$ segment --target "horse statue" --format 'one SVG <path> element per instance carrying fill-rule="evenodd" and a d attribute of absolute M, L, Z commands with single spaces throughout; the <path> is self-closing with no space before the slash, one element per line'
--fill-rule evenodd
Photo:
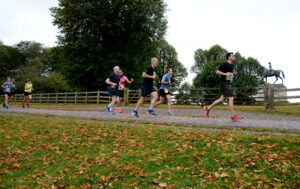
<path fill-rule="evenodd" d="M 284 72 L 282 70 L 278 70 L 268 69 L 265 67 L 261 65 L 260 68 L 261 69 L 263 70 L 263 75 L 266 80 L 267 83 L 267 77 L 271 77 L 275 76 L 276 77 L 276 81 L 272 84 L 275 84 L 279 77 L 282 81 L 282 85 L 283 84 L 283 80 L 281 76 L 280 75 L 281 72 L 284 79 L 285 77 Z M 269 66 L 271 69 L 271 66 L 269 62 Z"/>

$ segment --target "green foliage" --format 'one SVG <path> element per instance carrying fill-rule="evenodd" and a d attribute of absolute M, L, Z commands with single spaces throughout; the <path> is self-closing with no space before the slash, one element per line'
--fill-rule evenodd
<path fill-rule="evenodd" d="M 26 58 L 22 53 L 18 51 L 18 49 L 13 47 L 0 44 L 0 79 L 3 80 L 8 76 L 14 75 L 16 72 L 17 68 L 25 63 L 25 58 Z"/>
<path fill-rule="evenodd" d="M 157 73 L 157 77 L 156 81 L 160 86 L 161 80 L 163 75 L 167 72 L 168 68 L 172 68 L 173 70 L 173 75 L 171 78 L 172 83 L 172 87 L 179 87 L 180 84 L 188 74 L 187 70 L 184 66 L 178 59 L 176 49 L 169 44 L 166 40 L 161 40 L 157 48 L 157 57 L 159 61 L 159 63 L 157 69 L 156 68 Z"/>
<path fill-rule="evenodd" d="M 64 58 L 63 65 L 60 67 L 63 74 L 69 80 L 72 87 L 77 87 L 84 90 L 104 89 L 106 85 L 105 81 L 108 75 L 111 73 L 114 66 L 118 65 L 129 78 L 133 77 L 137 81 L 132 84 L 136 87 L 139 86 L 142 80 L 141 73 L 150 62 L 151 57 L 155 55 L 157 42 L 162 38 L 166 31 L 167 25 L 167 21 L 164 15 L 166 7 L 162 0 L 156 0 L 138 1 L 134 0 L 124 1 L 118 0 L 114 1 L 98 0 L 77 1 L 73 0 L 60 0 L 58 7 L 51 8 L 52 15 L 54 19 L 53 23 L 59 27 L 60 31 L 59 42 L 61 46 L 61 52 Z"/>

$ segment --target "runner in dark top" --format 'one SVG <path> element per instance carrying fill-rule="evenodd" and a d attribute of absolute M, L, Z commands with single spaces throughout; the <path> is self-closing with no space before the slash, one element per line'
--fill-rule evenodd
<path fill-rule="evenodd" d="M 150 106 L 147 113 L 151 115 L 156 116 L 155 112 L 153 110 L 154 105 L 157 100 L 158 96 L 156 89 L 153 87 L 154 79 L 156 78 L 156 74 L 155 70 L 156 66 L 157 68 L 158 62 L 157 58 L 152 58 L 151 61 L 151 66 L 148 66 L 144 72 L 143 72 L 142 76 L 144 79 L 143 83 L 141 87 L 142 92 L 142 96 L 137 103 L 135 108 L 132 113 L 134 117 L 139 117 L 138 112 L 139 107 L 140 107 L 148 95 L 151 94 L 152 98 Z"/>
<path fill-rule="evenodd" d="M 243 117 L 236 115 L 234 111 L 233 105 L 234 99 L 232 90 L 230 84 L 233 79 L 234 75 L 238 74 L 234 69 L 233 61 L 235 60 L 235 55 L 231 52 L 226 54 L 226 56 L 227 62 L 225 62 L 221 64 L 216 72 L 216 74 L 220 75 L 220 85 L 221 97 L 213 102 L 210 106 L 205 106 L 204 109 L 206 118 L 207 117 L 209 117 L 209 113 L 212 108 L 217 105 L 224 102 L 226 97 L 230 98 L 229 99 L 229 108 L 232 115 L 230 120 L 234 121 L 242 119 Z"/>
<path fill-rule="evenodd" d="M 119 67 L 117 66 L 114 67 L 114 72 L 110 74 L 108 78 L 106 79 L 106 83 L 108 86 L 107 91 L 108 89 L 108 95 L 112 97 L 112 102 L 106 106 L 107 111 L 112 115 L 114 115 L 114 113 L 112 109 L 115 103 L 116 104 L 117 104 L 119 100 L 119 94 L 118 87 L 120 80 L 119 71 Z"/>

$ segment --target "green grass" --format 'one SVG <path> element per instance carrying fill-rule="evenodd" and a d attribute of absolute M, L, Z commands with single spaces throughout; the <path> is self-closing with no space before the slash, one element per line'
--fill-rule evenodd
<path fill-rule="evenodd" d="M 156 187 L 179 188 L 195 187 L 200 188 L 252 188 L 299 188 L 300 170 L 300 137 L 288 137 L 260 136 L 240 134 L 225 132 L 189 131 L 181 129 L 164 129 L 153 126 L 126 126 L 113 122 L 93 123 L 64 120 L 35 119 L 22 117 L 0 116 L 0 188 L 32 188 L 36 187 L 43 188 L 57 187 L 76 188 L 87 188 L 91 187 L 96 188 L 150 188 Z"/>

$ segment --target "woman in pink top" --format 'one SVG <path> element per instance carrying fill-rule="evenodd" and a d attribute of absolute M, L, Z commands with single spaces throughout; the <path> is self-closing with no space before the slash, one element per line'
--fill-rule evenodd
<path fill-rule="evenodd" d="M 127 77 L 123 75 L 123 71 L 121 69 L 119 72 L 120 77 L 119 88 L 119 95 L 120 101 L 119 99 L 118 105 L 115 111 L 115 112 L 120 113 L 122 112 L 121 107 L 121 103 L 124 97 L 125 87 L 126 81 L 129 85 L 130 84 L 134 81 L 131 77 L 131 81 L 130 79 L 129 81 Z"/>

